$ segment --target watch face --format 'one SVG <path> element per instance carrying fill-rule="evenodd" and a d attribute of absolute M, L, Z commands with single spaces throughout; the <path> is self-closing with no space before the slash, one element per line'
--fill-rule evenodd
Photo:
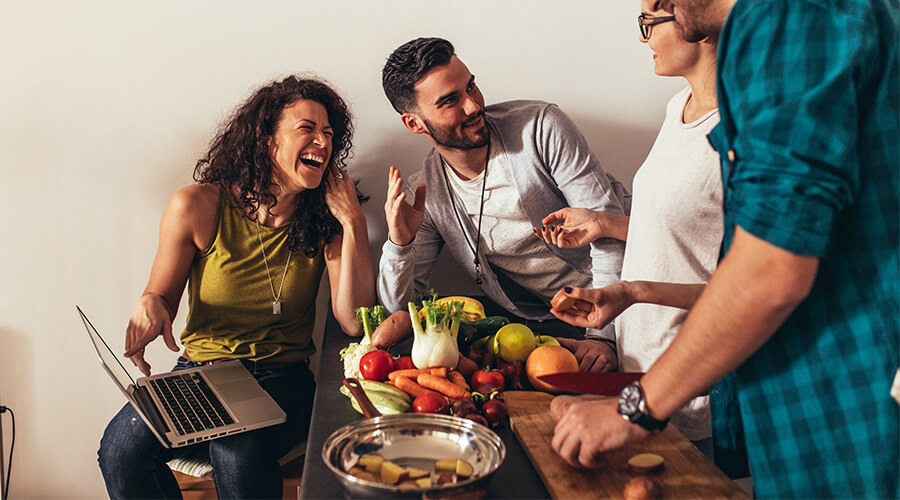
<path fill-rule="evenodd" d="M 630 384 L 621 391 L 618 401 L 618 413 L 630 416 L 638 412 L 639 406 L 641 399 L 641 389 L 635 384 Z"/>

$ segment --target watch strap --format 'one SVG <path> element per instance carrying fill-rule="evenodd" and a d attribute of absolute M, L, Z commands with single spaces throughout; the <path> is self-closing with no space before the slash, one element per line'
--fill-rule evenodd
<path fill-rule="evenodd" d="M 666 419 L 661 421 L 656 419 L 648 414 L 641 411 L 639 411 L 629 419 L 633 423 L 634 423 L 649 431 L 662 431 L 667 425 L 670 419 Z"/>

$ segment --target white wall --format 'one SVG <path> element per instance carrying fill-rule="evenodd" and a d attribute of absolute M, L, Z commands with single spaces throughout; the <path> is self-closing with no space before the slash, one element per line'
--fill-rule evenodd
<path fill-rule="evenodd" d="M 387 55 L 400 44 L 419 35 L 448 37 L 476 77 L 488 103 L 515 98 L 537 98 L 555 102 L 576 121 L 607 168 L 630 186 L 633 173 L 649 149 L 664 113 L 665 101 L 686 83 L 653 76 L 649 50 L 637 41 L 638 1 L 552 1 L 511 0 L 439 2 L 404 0 L 304 2 L 175 1 L 125 2 L 111 0 L 7 2 L 0 4 L 0 195 L 6 214 L 0 238 L 0 402 L 13 408 L 17 417 L 17 437 L 10 494 L 14 498 L 96 498 L 106 495 L 96 462 L 96 449 L 104 426 L 124 401 L 96 363 L 73 305 L 80 304 L 117 350 L 123 346 L 123 330 L 135 302 L 145 285 L 156 246 L 158 221 L 169 196 L 191 180 L 192 168 L 220 120 L 258 85 L 294 72 L 313 71 L 330 80 L 352 105 L 357 124 L 351 173 L 373 198 L 365 207 L 374 256 L 377 260 L 386 232 L 383 217 L 387 165 L 395 164 L 406 174 L 418 170 L 427 142 L 406 132 L 380 90 L 380 69 Z M 437 280 L 441 294 L 471 291 L 471 285 L 453 279 L 453 263 L 444 258 Z M 158 343 L 147 351 L 156 369 L 169 369 L 175 356 Z M 10 444 L 9 415 L 2 415 L 4 451 Z M 183 313 L 176 321 L 176 330 L 184 325 Z"/>

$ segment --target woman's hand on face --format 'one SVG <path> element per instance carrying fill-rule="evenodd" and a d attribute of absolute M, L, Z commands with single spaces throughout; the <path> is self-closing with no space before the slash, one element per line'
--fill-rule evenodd
<path fill-rule="evenodd" d="M 609 236 L 605 233 L 602 221 L 602 212 L 597 212 L 584 208 L 574 208 L 568 207 L 552 213 L 542 220 L 543 228 L 533 228 L 534 233 L 547 243 L 562 248 L 578 248 L 589 244 L 599 238 Z"/>
<path fill-rule="evenodd" d="M 558 318 L 565 322 L 578 327 L 600 329 L 606 325 L 634 303 L 634 299 L 631 295 L 625 282 L 618 282 L 599 289 L 588 289 L 573 287 L 564 289 L 563 293 L 575 299 L 575 305 L 563 312 L 551 309 L 550 312 Z"/>
<path fill-rule="evenodd" d="M 162 296 L 148 292 L 140 298 L 129 321 L 126 331 L 125 357 L 130 359 L 144 375 L 150 375 L 151 366 L 144 358 L 144 347 L 158 336 L 162 335 L 165 342 L 169 349 L 175 352 L 179 350 L 175 342 L 172 331 L 172 319 L 167 306 Z"/>
<path fill-rule="evenodd" d="M 339 170 L 337 174 L 333 176 L 328 170 L 324 175 L 326 201 L 330 211 L 343 227 L 347 227 L 361 218 L 364 218 L 358 199 L 354 182 L 346 172 Z"/>

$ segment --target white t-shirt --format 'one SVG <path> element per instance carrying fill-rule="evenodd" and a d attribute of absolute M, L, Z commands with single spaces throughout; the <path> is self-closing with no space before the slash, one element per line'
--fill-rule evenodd
<path fill-rule="evenodd" d="M 684 107 L 691 93 L 690 86 L 674 96 L 668 103 L 665 121 L 648 156 L 633 179 L 633 199 L 621 279 L 685 283 L 706 283 L 716 267 L 723 235 L 723 200 L 721 170 L 718 153 L 708 144 L 707 135 L 719 121 L 718 109 L 711 111 L 696 121 L 685 124 L 682 120 Z M 625 371 L 647 371 L 672 342 L 688 312 L 677 308 L 648 304 L 634 304 L 617 318 L 616 323 L 619 369 Z M 708 397 L 694 399 L 672 417 L 671 421 L 688 439 L 697 440 L 711 436 Z"/>
<path fill-rule="evenodd" d="M 453 190 L 462 199 L 473 226 L 478 227 L 483 181 L 484 185 L 484 205 L 481 223 L 481 245 L 491 266 L 548 303 L 559 289 L 565 286 L 590 287 L 591 277 L 577 272 L 561 259 L 555 256 L 533 232 L 531 223 L 520 202 L 520 197 L 501 146 L 492 138 L 488 168 L 473 179 L 467 180 L 460 179 L 445 161 L 444 168 Z M 477 242 L 469 241 L 473 246 Z"/>

